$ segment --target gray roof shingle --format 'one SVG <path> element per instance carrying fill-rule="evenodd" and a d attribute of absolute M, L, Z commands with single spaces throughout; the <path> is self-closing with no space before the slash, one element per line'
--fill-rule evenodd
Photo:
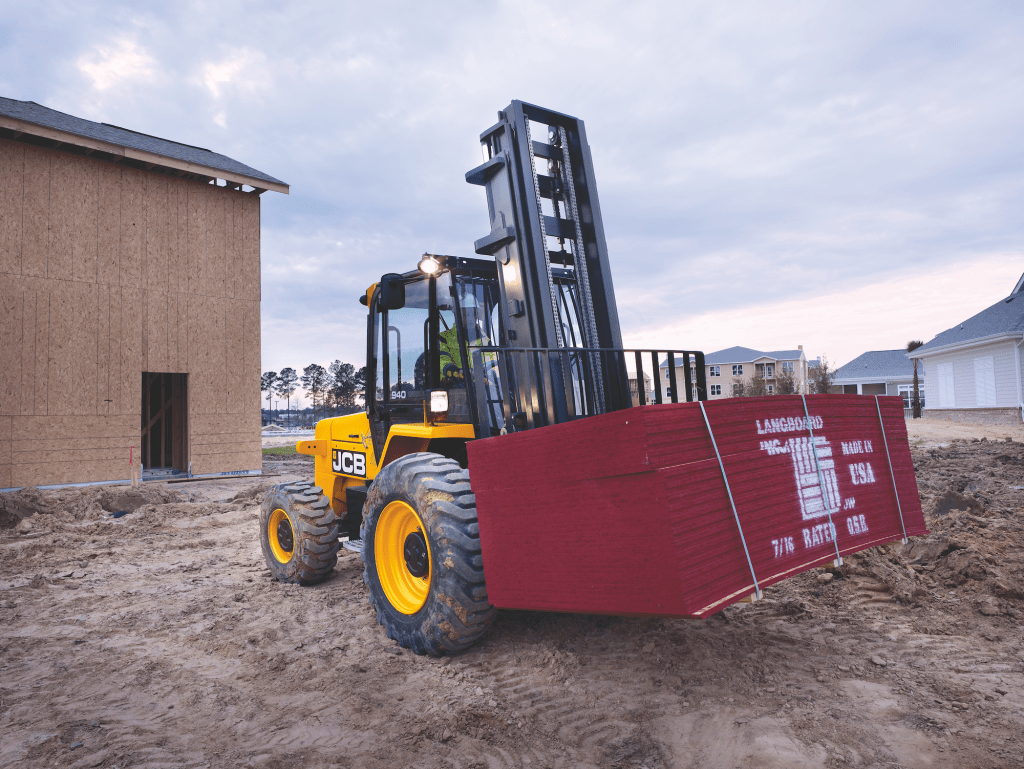
<path fill-rule="evenodd" d="M 1024 290 L 1021 289 L 1024 278 L 1017 285 L 1014 293 L 959 324 L 938 334 L 935 338 L 916 350 L 915 354 L 925 353 L 941 347 L 965 343 L 975 340 L 1002 334 L 1024 334 Z"/>
<path fill-rule="evenodd" d="M 913 365 L 904 349 L 865 352 L 840 368 L 836 372 L 836 380 L 853 379 L 872 379 L 881 380 L 913 377 Z M 918 376 L 922 378 L 924 373 L 923 364 L 918 364 Z"/>
<path fill-rule="evenodd" d="M 231 158 L 209 150 L 156 137 L 103 123 L 97 123 L 60 112 L 29 101 L 22 101 L 0 97 L 0 114 L 26 122 L 123 147 L 132 148 L 161 156 L 204 166 L 209 168 L 251 177 L 282 185 L 286 183 Z"/>

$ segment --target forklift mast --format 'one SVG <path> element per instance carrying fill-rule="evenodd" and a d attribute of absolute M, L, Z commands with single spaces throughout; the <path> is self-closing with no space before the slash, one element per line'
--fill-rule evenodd
<path fill-rule="evenodd" d="M 510 429 L 552 424 L 632 406 L 632 401 L 592 160 L 583 120 L 516 100 L 498 114 L 500 120 L 480 135 L 485 161 L 465 175 L 467 182 L 485 187 L 491 233 L 475 242 L 476 254 L 494 257 L 498 267 L 504 337 L 498 354 L 511 399 L 531 418 Z M 687 372 L 683 400 L 692 399 L 689 365 L 680 360 Z M 652 375 L 658 377 L 658 363 L 654 361 Z"/>
<path fill-rule="evenodd" d="M 622 343 L 590 150 L 582 120 L 515 100 L 499 114 L 499 122 L 480 135 L 487 161 L 466 175 L 467 181 L 486 188 L 491 234 L 475 242 L 475 253 L 494 257 L 498 263 L 509 322 L 509 345 L 519 347 L 565 347 L 569 346 L 621 348 Z M 557 282 L 551 271 L 556 264 L 573 273 L 582 339 L 567 339 L 562 325 L 569 320 L 562 311 Z M 541 141 L 534 138 L 539 128 Z"/>

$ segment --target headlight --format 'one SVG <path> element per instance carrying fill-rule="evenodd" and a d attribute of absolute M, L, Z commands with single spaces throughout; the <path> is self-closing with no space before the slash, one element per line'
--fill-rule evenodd
<path fill-rule="evenodd" d="M 430 393 L 430 404 L 429 408 L 432 413 L 445 413 L 448 409 L 448 392 L 445 390 L 432 390 Z"/>

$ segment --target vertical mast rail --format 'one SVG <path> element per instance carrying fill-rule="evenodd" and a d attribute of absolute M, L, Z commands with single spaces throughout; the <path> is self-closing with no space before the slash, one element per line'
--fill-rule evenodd
<path fill-rule="evenodd" d="M 679 403 L 677 384 L 677 378 L 675 368 L 675 356 L 673 352 L 667 352 L 668 358 L 667 363 L 669 379 L 669 386 L 671 394 L 671 403 Z M 660 379 L 660 370 L 657 373 Z M 689 398 L 688 392 L 685 399 Z M 689 357 L 687 355 L 687 367 Z"/>

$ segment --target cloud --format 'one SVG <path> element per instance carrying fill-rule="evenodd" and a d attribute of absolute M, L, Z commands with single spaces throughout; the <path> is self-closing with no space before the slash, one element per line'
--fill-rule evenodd
<path fill-rule="evenodd" d="M 145 83 L 153 80 L 157 64 L 153 57 L 134 40 L 127 38 L 120 38 L 109 43 L 96 45 L 76 60 L 77 69 L 88 78 L 96 90 L 105 91 L 129 83 Z"/>
<path fill-rule="evenodd" d="M 201 68 L 201 81 L 204 86 L 215 99 L 220 99 L 228 87 L 241 91 L 255 91 L 259 88 L 271 88 L 270 73 L 266 65 L 266 58 L 262 52 L 249 48 L 235 49 L 216 61 L 204 63 Z"/>
<path fill-rule="evenodd" d="M 478 135 L 514 97 L 582 117 L 587 123 L 622 326 L 627 335 L 656 334 L 711 350 L 736 344 L 778 346 L 800 343 L 839 359 L 871 346 L 897 346 L 962 320 L 962 305 L 940 306 L 908 287 L 979 265 L 1009 264 L 1014 273 L 1024 233 L 1024 160 L 1018 130 L 1024 121 L 1024 63 L 1019 44 L 1024 5 L 984 0 L 968 5 L 904 2 L 763 3 L 573 2 L 453 2 L 441 4 L 303 2 L 83 3 L 41 2 L 14 7 L 0 60 L 3 94 L 221 152 L 292 184 L 291 196 L 262 196 L 264 369 L 364 358 L 364 315 L 354 298 L 384 272 L 411 269 L 423 251 L 472 255 L 472 243 L 487 230 L 486 199 L 462 174 L 480 162 Z M 893 342 L 846 302 L 889 285 L 906 287 Z M 989 289 L 966 278 L 958 296 L 983 308 Z M 822 297 L 834 297 L 846 320 L 834 319 Z M 816 307 L 815 338 L 800 313 Z M 913 318 L 934 318 L 915 333 Z"/>

